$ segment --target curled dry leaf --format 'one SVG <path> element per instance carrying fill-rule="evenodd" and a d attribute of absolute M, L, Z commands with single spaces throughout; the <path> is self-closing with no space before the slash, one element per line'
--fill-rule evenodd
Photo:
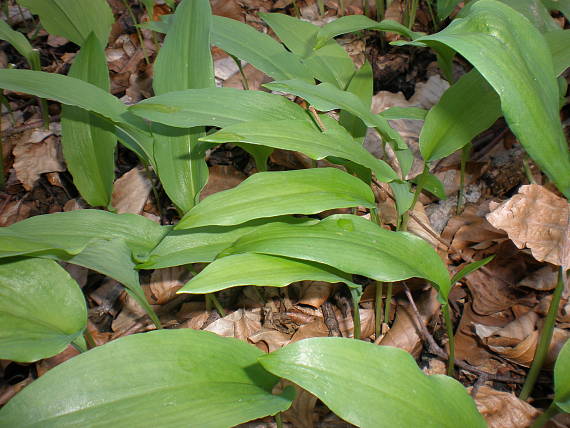
<path fill-rule="evenodd" d="M 482 386 L 477 392 L 475 399 L 476 405 L 480 413 L 484 416 L 489 428 L 527 428 L 537 416 L 539 412 L 532 406 L 524 401 L 517 398 L 514 394 L 506 392 L 498 391 L 486 386 Z"/>
<path fill-rule="evenodd" d="M 566 269 L 570 268 L 570 211 L 569 204 L 565 199 L 558 196 L 539 185 L 532 184 L 521 187 L 518 194 L 503 203 L 490 205 L 491 211 L 486 217 L 494 227 L 504 230 L 519 249 L 526 247 L 530 249 L 536 260 L 548 262 Z"/>
<path fill-rule="evenodd" d="M 319 281 L 306 281 L 303 283 L 302 294 L 298 304 L 306 305 L 310 306 L 314 308 L 320 308 L 323 303 L 330 297 L 333 287 L 330 283 Z"/>
<path fill-rule="evenodd" d="M 135 167 L 116 180 L 114 184 L 112 196 L 112 204 L 116 209 L 118 213 L 125 213 L 140 214 L 149 196 L 152 187 L 144 169 L 139 167 Z"/>
<path fill-rule="evenodd" d="M 556 287 L 558 276 L 558 269 L 551 265 L 547 265 L 533 272 L 521 280 L 517 285 L 519 287 L 524 287 L 529 288 L 540 291 L 548 291 L 552 290 Z"/>
<path fill-rule="evenodd" d="M 258 348 L 267 353 L 275 351 L 281 348 L 287 344 L 291 340 L 291 335 L 273 329 L 263 328 L 248 337 L 249 341 L 258 347 Z"/>
<path fill-rule="evenodd" d="M 15 159 L 13 165 L 18 179 L 27 191 L 31 190 L 41 174 L 51 172 L 62 172 L 66 170 L 63 159 L 59 142 L 56 136 L 51 135 L 46 138 L 44 137 L 38 142 L 30 142 L 30 133 L 25 133 L 23 139 L 13 148 L 13 154 Z"/>
<path fill-rule="evenodd" d="M 183 266 L 179 266 L 163 269 L 157 269 L 152 273 L 149 286 L 146 290 L 148 290 L 147 300 L 154 304 L 162 305 L 176 297 L 176 293 L 190 278 L 190 272 Z"/>
<path fill-rule="evenodd" d="M 244 174 L 232 166 L 224 165 L 215 165 L 209 168 L 209 175 L 207 183 L 200 194 L 200 201 L 210 195 L 221 191 L 230 189 L 235 187 L 247 178 Z"/>
<path fill-rule="evenodd" d="M 221 336 L 228 337 L 233 337 L 245 341 L 247 341 L 249 337 L 261 329 L 261 315 L 259 310 L 249 311 L 242 309 L 238 309 L 238 310 L 226 316 L 215 321 L 206 327 L 204 330 L 213 332 Z"/>

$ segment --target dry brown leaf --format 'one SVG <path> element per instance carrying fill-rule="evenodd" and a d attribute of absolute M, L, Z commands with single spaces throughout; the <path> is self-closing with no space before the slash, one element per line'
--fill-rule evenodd
<path fill-rule="evenodd" d="M 529 426 L 539 413 L 533 406 L 518 398 L 513 393 L 498 391 L 486 386 L 481 386 L 477 392 L 475 399 L 476 404 L 479 411 L 484 417 L 489 427 L 490 428 L 525 428 Z"/>
<path fill-rule="evenodd" d="M 3 209 L 0 215 L 0 227 L 10 226 L 12 224 L 25 219 L 29 217 L 34 207 L 33 201 L 24 202 L 24 199 L 17 200 L 11 201 L 3 205 Z"/>
<path fill-rule="evenodd" d="M 176 293 L 190 278 L 190 272 L 183 266 L 178 266 L 164 269 L 158 269 L 153 272 L 150 279 L 150 283 L 148 288 L 149 294 L 146 299 L 155 304 L 162 305 L 176 297 Z"/>
<path fill-rule="evenodd" d="M 259 90 L 263 89 L 261 85 L 267 83 L 271 80 L 266 74 L 259 70 L 255 68 L 250 64 L 246 64 L 243 68 L 243 72 L 247 80 L 249 90 Z M 235 73 L 230 77 L 226 79 L 223 83 L 223 87 L 229 87 L 239 89 L 245 89 L 242 78 L 241 73 Z"/>
<path fill-rule="evenodd" d="M 303 285 L 301 297 L 297 304 L 310 306 L 317 309 L 329 298 L 333 289 L 333 285 L 329 283 L 324 282 L 320 281 L 305 281 Z"/>
<path fill-rule="evenodd" d="M 261 316 L 259 310 L 249 311 L 240 308 L 236 311 L 226 316 L 215 321 L 206 327 L 204 330 L 213 332 L 221 336 L 228 337 L 233 337 L 247 342 L 249 336 L 261 329 Z"/>
<path fill-rule="evenodd" d="M 519 287 L 525 287 L 540 291 L 548 291 L 552 290 L 556 287 L 558 276 L 558 269 L 551 265 L 547 265 L 533 272 L 521 280 L 517 285 Z"/>
<path fill-rule="evenodd" d="M 200 200 L 201 200 L 212 194 L 235 187 L 247 178 L 244 174 L 232 166 L 224 165 L 215 165 L 209 168 L 209 175 L 207 184 L 200 193 Z"/>
<path fill-rule="evenodd" d="M 486 217 L 494 227 L 504 230 L 519 249 L 526 247 L 530 249 L 536 260 L 548 262 L 566 269 L 570 268 L 570 211 L 569 204 L 565 199 L 558 196 L 539 185 L 532 184 L 523 186 L 519 189 L 519 193 L 503 203 L 490 205 L 491 211 Z"/>
<path fill-rule="evenodd" d="M 282 413 L 284 421 L 291 422 L 295 428 L 314 428 L 315 408 L 318 398 L 290 381 L 282 380 L 273 391 L 274 394 L 280 394 L 286 386 L 293 386 L 295 389 L 295 398 L 289 409 Z"/>
<path fill-rule="evenodd" d="M 123 213 L 140 214 L 150 194 L 152 186 L 150 181 L 147 177 L 146 172 L 143 168 L 135 167 L 116 180 L 113 187 L 112 200 L 112 204 L 116 209 L 118 213 Z"/>
<path fill-rule="evenodd" d="M 63 160 L 59 142 L 56 136 L 51 135 L 39 142 L 30 142 L 30 133 L 25 133 L 23 139 L 13 148 L 14 161 L 13 165 L 18 179 L 27 191 L 31 190 L 41 174 L 51 172 L 62 172 L 66 170 Z"/>
<path fill-rule="evenodd" d="M 290 343 L 291 335 L 273 329 L 263 328 L 248 337 L 249 341 L 258 347 L 258 348 L 267 353 L 280 349 L 288 343 Z"/>

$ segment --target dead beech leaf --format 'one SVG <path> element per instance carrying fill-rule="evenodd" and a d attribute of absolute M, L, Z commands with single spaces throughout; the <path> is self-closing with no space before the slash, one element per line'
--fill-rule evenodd
<path fill-rule="evenodd" d="M 330 297 L 333 287 L 330 283 L 319 281 L 305 281 L 303 284 L 302 294 L 298 304 L 310 306 L 317 309 Z"/>
<path fill-rule="evenodd" d="M 150 279 L 149 289 L 150 299 L 146 298 L 154 304 L 162 305 L 176 297 L 176 292 L 189 280 L 190 274 L 188 270 L 183 266 L 179 266 L 163 269 L 158 269 L 153 272 Z"/>
<path fill-rule="evenodd" d="M 563 267 L 566 271 L 570 266 L 570 209 L 567 201 L 537 184 L 521 186 L 519 193 L 503 203 L 490 205 L 491 211 L 486 217 L 494 227 L 506 231 L 509 237 L 519 249 L 526 247 L 530 249 L 534 257 L 540 261 L 545 261 Z"/>
<path fill-rule="evenodd" d="M 224 165 L 215 165 L 209 168 L 209 175 L 207 183 L 200 194 L 200 201 L 212 194 L 235 187 L 247 178 L 244 174 L 232 166 Z"/>
<path fill-rule="evenodd" d="M 112 204 L 119 214 L 123 213 L 140 214 L 149 196 L 152 187 L 150 181 L 147 177 L 146 172 L 143 168 L 135 167 L 116 180 L 113 187 L 112 200 Z"/>
<path fill-rule="evenodd" d="M 519 287 L 525 287 L 540 291 L 548 291 L 552 290 L 556 287 L 558 276 L 558 269 L 551 265 L 546 265 L 522 279 L 517 285 Z"/>
<path fill-rule="evenodd" d="M 51 172 L 62 172 L 66 170 L 63 159 L 58 138 L 52 135 L 36 143 L 30 143 L 27 137 L 31 136 L 27 132 L 21 141 L 13 148 L 13 154 L 15 159 L 13 165 L 18 179 L 27 191 L 31 190 L 41 174 Z"/>
<path fill-rule="evenodd" d="M 280 349 L 288 343 L 290 343 L 291 335 L 272 329 L 266 328 L 262 328 L 262 329 L 249 336 L 248 340 L 255 345 L 264 352 L 268 353 Z"/>
<path fill-rule="evenodd" d="M 249 90 L 262 90 L 261 84 L 267 83 L 271 80 L 266 74 L 259 70 L 255 68 L 250 64 L 246 64 L 243 68 L 243 72 L 247 80 Z M 238 72 L 227 78 L 223 83 L 222 87 L 229 87 L 239 89 L 244 89 L 243 79 L 240 72 Z"/>
<path fill-rule="evenodd" d="M 225 337 L 233 337 L 247 342 L 249 336 L 261 329 L 261 316 L 259 310 L 253 311 L 247 311 L 241 308 L 236 311 L 226 316 L 215 321 L 206 327 L 204 330 L 212 332 Z"/>
<path fill-rule="evenodd" d="M 526 402 L 517 398 L 514 394 L 495 390 L 487 386 L 481 386 L 475 397 L 476 406 L 480 413 L 484 416 L 489 428 L 525 428 L 529 426 L 539 413 L 535 408 Z"/>

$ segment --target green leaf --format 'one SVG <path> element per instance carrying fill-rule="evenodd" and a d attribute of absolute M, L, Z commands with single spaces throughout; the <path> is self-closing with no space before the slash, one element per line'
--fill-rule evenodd
<path fill-rule="evenodd" d="M 421 176 L 423 189 L 431 193 L 438 198 L 442 200 L 448 199 L 445 192 L 445 188 L 443 184 L 437 176 L 428 172 L 427 174 L 419 175 L 415 177 L 412 181 L 417 184 Z"/>
<path fill-rule="evenodd" d="M 543 4 L 541 0 L 499 0 L 503 3 L 509 6 L 527 18 L 540 32 L 544 33 L 550 31 L 560 30 L 560 27 L 551 16 L 548 10 Z"/>
<path fill-rule="evenodd" d="M 113 124 L 87 111 L 77 107 L 63 105 L 61 118 L 63 154 L 75 185 L 83 197 L 90 205 L 107 207 L 110 203 L 115 175 L 114 155 L 117 137 L 115 136 Z M 91 33 L 70 68 L 69 76 L 83 80 L 97 86 L 106 91 L 110 91 L 110 82 L 105 53 L 94 34 Z"/>
<path fill-rule="evenodd" d="M 447 18 L 453 11 L 455 8 L 462 0 L 437 0 L 437 13 L 439 20 L 443 20 Z"/>
<path fill-rule="evenodd" d="M 201 140 L 213 143 L 238 142 L 250 144 L 254 144 L 294 151 L 299 151 L 316 160 L 331 156 L 349 160 L 369 168 L 376 173 L 379 180 L 388 182 L 397 179 L 397 175 L 384 161 L 377 159 L 359 144 L 353 140 L 350 134 L 332 118 L 326 119 L 323 115 L 323 121 L 326 127 L 326 132 L 321 132 L 312 122 L 305 120 L 290 120 L 246 122 L 224 128 L 220 131 L 202 138 Z"/>
<path fill-rule="evenodd" d="M 257 219 L 238 226 L 211 226 L 186 230 L 176 230 L 170 231 L 152 251 L 147 257 L 140 258 L 136 269 L 156 269 L 201 262 L 213 262 L 217 255 L 239 238 L 265 224 L 274 223 L 311 224 L 317 220 L 289 217 L 277 218 Z"/>
<path fill-rule="evenodd" d="M 21 55 L 25 57 L 30 67 L 35 70 L 41 69 L 40 62 L 39 52 L 33 48 L 25 36 L 18 31 L 12 29 L 4 20 L 0 20 L 0 40 L 4 40 L 11 44 Z"/>
<path fill-rule="evenodd" d="M 528 20 L 509 7 L 494 0 L 480 0 L 471 6 L 469 14 L 464 18 L 456 19 L 444 30 L 436 34 L 422 37 L 416 40 L 431 45 L 445 44 L 457 51 L 473 64 L 500 96 L 503 113 L 510 127 L 529 154 L 566 197 L 570 197 L 570 155 L 559 117 L 559 101 L 558 86 L 549 49 L 542 35 Z"/>
<path fill-rule="evenodd" d="M 483 428 L 488 425 L 478 412 L 474 402 L 461 384 L 452 378 L 441 375 L 427 376 L 419 369 L 411 355 L 401 349 L 343 338 L 311 338 L 290 344 L 275 352 L 262 356 L 258 360 L 265 369 L 296 384 L 316 396 L 332 411 L 347 422 L 363 428 L 390 428 L 397 427 L 454 428 L 458 427 L 473 428 Z"/>
<path fill-rule="evenodd" d="M 27 8 L 34 14 L 39 15 L 42 24 L 46 31 L 52 34 L 64 37 L 78 45 L 83 45 L 91 32 L 94 32 L 102 46 L 107 46 L 109 35 L 114 19 L 113 14 L 106 0 L 18 0 L 19 4 Z"/>
<path fill-rule="evenodd" d="M 83 294 L 78 285 L 62 267 L 52 260 L 34 259 L 14 260 L 0 262 L 0 323 L 2 327 L 0 334 L 0 358 L 22 362 L 31 362 L 50 357 L 61 352 L 84 331 L 87 323 L 87 311 Z"/>
<path fill-rule="evenodd" d="M 259 14 L 262 18 L 273 30 L 290 51 L 303 59 L 303 63 L 311 72 L 313 77 L 322 82 L 328 82 L 344 90 L 355 71 L 351 58 L 339 44 L 332 40 L 319 51 L 313 51 L 312 47 L 319 31 L 319 27 L 309 22 L 303 21 L 281 13 L 273 13 L 271 14 Z"/>
<path fill-rule="evenodd" d="M 501 103 L 498 95 L 477 70 L 473 70 L 462 77 L 444 93 L 437 104 L 427 113 L 424 124 L 420 134 L 420 151 L 425 161 L 429 162 L 443 158 L 466 146 L 474 137 L 488 128 L 501 116 Z M 470 100 L 467 104 L 464 100 Z"/>
<path fill-rule="evenodd" d="M 388 120 L 408 119 L 411 120 L 425 120 L 428 111 L 424 109 L 415 107 L 391 107 L 378 114 Z"/>
<path fill-rule="evenodd" d="M 0 418 L 5 426 L 31 427 L 36 426 L 46 427 L 81 426 L 146 427 L 155 426 L 158 420 L 162 426 L 175 427 L 193 426 L 206 427 L 228 427 L 286 410 L 291 404 L 290 397 L 274 395 L 270 392 L 279 379 L 264 370 L 255 360 L 264 353 L 252 346 L 235 339 L 219 337 L 213 333 L 188 329 L 158 331 L 124 337 L 89 351 L 65 362 L 38 379 L 14 397 L 0 412 Z"/>
<path fill-rule="evenodd" d="M 570 413 L 570 340 L 567 340 L 565 344 L 560 351 L 555 364 L 554 373 L 554 388 L 555 392 L 554 403 L 566 413 Z"/>
<path fill-rule="evenodd" d="M 157 96 L 179 90 L 209 88 L 215 87 L 210 38 L 212 18 L 209 0 L 183 1 L 176 10 L 174 22 L 167 34 L 154 65 L 153 87 Z M 197 153 L 198 139 L 206 133 L 203 127 L 196 127 L 182 131 L 174 129 L 165 135 L 166 128 L 162 126 L 162 133 L 155 133 L 154 156 L 160 181 L 171 200 L 182 212 L 186 212 L 196 204 L 200 192 L 208 180 L 208 170 L 204 157 Z"/>
<path fill-rule="evenodd" d="M 317 109 L 321 111 L 328 111 L 340 108 L 360 118 L 367 126 L 376 128 L 384 140 L 394 145 L 404 175 L 406 175 L 411 167 L 412 157 L 409 149 L 397 131 L 390 127 L 387 120 L 380 116 L 372 114 L 367 106 L 353 93 L 340 90 L 329 83 L 322 83 L 318 85 L 312 85 L 299 80 L 291 80 L 287 81 L 274 82 L 263 85 L 269 89 L 276 91 L 281 91 L 294 94 L 303 98 Z"/>
<path fill-rule="evenodd" d="M 357 96 L 366 107 L 370 107 L 373 94 L 373 73 L 372 68 L 369 62 L 366 60 L 362 67 L 355 73 L 348 86 L 347 91 L 352 93 Z M 368 128 L 362 120 L 356 116 L 344 110 L 341 110 L 339 119 L 339 123 L 361 144 L 363 144 L 368 130 Z"/>
<path fill-rule="evenodd" d="M 374 195 L 370 187 L 357 178 L 335 168 L 318 168 L 312 169 L 256 173 L 234 188 L 213 194 L 205 199 L 186 214 L 174 228 L 178 230 L 211 225 L 234 225 L 243 223 L 253 219 L 291 214 L 314 214 L 331 209 L 361 206 L 371 208 L 375 206 Z"/>
<path fill-rule="evenodd" d="M 204 294 L 226 289 L 231 287 L 251 285 L 262 286 L 283 287 L 295 282 L 308 280 L 335 283 L 342 282 L 351 287 L 357 288 L 361 286 L 350 281 L 345 274 L 331 267 L 317 263 L 261 254 L 245 253 L 221 258 L 208 265 L 205 269 L 181 288 L 177 293 Z"/>
<path fill-rule="evenodd" d="M 297 119 L 310 120 L 305 111 L 298 105 L 281 96 L 259 91 L 247 91 L 230 88 L 209 88 L 207 89 L 194 89 L 174 92 L 150 98 L 130 107 L 129 110 L 135 114 L 148 120 L 163 123 L 170 126 L 185 128 L 199 126 L 209 126 L 224 127 L 242 122 L 262 120 L 274 120 Z"/>
<path fill-rule="evenodd" d="M 447 299 L 449 288 L 449 276 L 443 263 L 432 247 L 420 238 L 409 233 L 388 231 L 365 219 L 352 215 L 333 215 L 313 225 L 270 224 L 259 228 L 240 238 L 227 249 L 222 255 L 236 254 L 252 252 L 308 260 L 328 265 L 347 273 L 363 275 L 376 280 L 390 282 L 416 277 L 426 278 L 436 284 L 443 299 Z"/>
<path fill-rule="evenodd" d="M 299 79 L 313 83 L 312 74 L 297 56 L 286 50 L 283 45 L 273 39 L 269 36 L 258 31 L 246 24 L 232 19 L 219 16 L 213 16 L 212 44 L 224 50 L 229 54 L 246 61 L 272 78 L 281 80 L 288 79 Z"/>
<path fill-rule="evenodd" d="M 546 8 L 550 11 L 554 10 L 555 11 L 560 11 L 566 18 L 570 20 L 570 0 L 542 0 L 542 2 Z"/>
<path fill-rule="evenodd" d="M 556 31 L 552 31 L 544 34 L 545 39 L 548 44 L 552 57 L 554 65 L 555 75 L 560 76 L 570 65 L 570 30 L 558 30 Z"/>
<path fill-rule="evenodd" d="M 463 268 L 452 277 L 451 282 L 452 286 L 462 279 L 466 276 L 480 268 L 480 267 L 484 266 L 494 259 L 495 256 L 493 255 L 478 261 L 470 263 Z"/>
<path fill-rule="evenodd" d="M 375 21 L 363 15 L 352 15 L 339 18 L 321 27 L 318 33 L 315 46 L 315 49 L 319 49 L 324 46 L 327 41 L 339 35 L 367 29 L 372 30 L 391 32 L 403 35 L 413 40 L 421 34 L 412 31 L 403 25 L 393 20 L 384 20 L 380 22 Z"/>
<path fill-rule="evenodd" d="M 394 195 L 395 200 L 396 204 L 396 208 L 398 216 L 401 216 L 405 213 L 412 208 L 414 198 L 414 194 L 411 190 L 411 185 L 408 181 L 401 183 L 390 183 L 390 186 Z"/>

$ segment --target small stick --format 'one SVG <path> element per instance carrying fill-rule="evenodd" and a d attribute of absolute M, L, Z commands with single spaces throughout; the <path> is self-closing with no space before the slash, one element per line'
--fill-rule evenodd
<path fill-rule="evenodd" d="M 321 311 L 323 315 L 323 319 L 326 326 L 329 332 L 329 337 L 343 337 L 339 327 L 338 321 L 336 317 L 331 303 L 327 301 L 321 305 Z"/>
<path fill-rule="evenodd" d="M 313 116 L 318 125 L 321 130 L 321 132 L 326 132 L 327 129 L 326 128 L 324 124 L 318 115 L 314 107 L 313 106 L 309 106 L 309 110 Z"/>

